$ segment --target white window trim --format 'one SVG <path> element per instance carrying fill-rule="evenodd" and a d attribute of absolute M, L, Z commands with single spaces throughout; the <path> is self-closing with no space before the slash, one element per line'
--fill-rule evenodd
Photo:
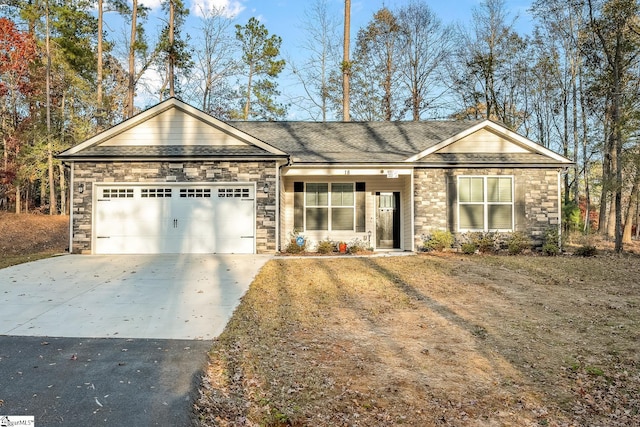
<path fill-rule="evenodd" d="M 515 221 L 515 179 L 513 175 L 458 175 L 456 184 L 457 204 L 457 226 L 458 232 L 513 232 L 513 228 Z M 483 205 L 484 229 L 463 228 L 460 227 L 460 208 L 461 204 L 460 199 L 460 178 L 483 178 L 483 202 L 461 202 L 465 205 Z M 511 202 L 493 202 L 489 203 L 487 195 L 488 191 L 487 180 L 489 178 L 511 178 Z M 488 210 L 489 205 L 511 205 L 511 223 L 512 227 L 508 229 L 489 229 Z"/>
<path fill-rule="evenodd" d="M 355 232 L 356 226 L 356 183 L 347 181 L 333 182 L 310 181 L 308 182 L 304 182 L 304 228 L 305 232 L 320 232 L 324 231 L 333 232 Z M 348 184 L 352 185 L 353 203 L 351 206 L 343 205 L 339 205 L 335 206 L 336 209 L 345 208 L 351 208 L 353 213 L 352 230 L 333 230 L 332 217 L 332 210 L 334 207 L 332 204 L 332 188 L 334 184 Z M 327 208 L 327 230 L 311 230 L 307 228 L 307 208 Z M 327 205 L 307 205 L 307 184 L 327 184 L 328 189 L 327 198 Z"/>

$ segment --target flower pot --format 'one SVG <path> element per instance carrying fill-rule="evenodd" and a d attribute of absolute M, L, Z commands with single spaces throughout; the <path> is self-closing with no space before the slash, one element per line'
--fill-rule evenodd
<path fill-rule="evenodd" d="M 345 254 L 347 250 L 347 244 L 342 242 L 340 243 L 339 244 L 339 252 Z"/>

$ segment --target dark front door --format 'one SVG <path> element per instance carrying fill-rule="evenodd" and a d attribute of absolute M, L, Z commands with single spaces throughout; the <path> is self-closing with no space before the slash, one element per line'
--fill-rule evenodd
<path fill-rule="evenodd" d="M 393 192 L 383 193 L 376 193 L 377 204 L 376 231 L 376 248 L 381 249 L 392 249 L 400 247 L 400 192 Z"/>

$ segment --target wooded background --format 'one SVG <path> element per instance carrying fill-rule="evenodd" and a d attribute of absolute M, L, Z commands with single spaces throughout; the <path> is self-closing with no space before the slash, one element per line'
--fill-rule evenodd
<path fill-rule="evenodd" d="M 536 21 L 531 34 L 518 34 L 515 17 L 508 15 L 504 0 L 484 0 L 473 12 L 471 21 L 461 26 L 445 25 L 424 0 L 410 0 L 393 9 L 382 7 L 349 44 L 349 0 L 345 0 L 345 15 L 332 15 L 327 0 L 311 1 L 302 20 L 305 55 L 285 62 L 280 51 L 282 40 L 255 17 L 240 26 L 222 10 L 213 9 L 198 17 L 198 31 L 185 35 L 184 24 L 189 12 L 182 0 L 164 0 L 165 25 L 157 35 L 148 36 L 148 10 L 135 0 L 7 0 L 0 6 L 0 123 L 2 159 L 0 170 L 0 210 L 66 213 L 68 209 L 65 170 L 54 155 L 137 113 L 136 94 L 149 74 L 161 76 L 154 103 L 173 95 L 221 119 L 281 120 L 292 116 L 321 121 L 349 119 L 361 121 L 394 120 L 473 119 L 490 118 L 539 143 L 562 154 L 576 162 L 563 177 L 563 218 L 566 228 L 587 233 L 598 231 L 615 239 L 617 251 L 637 233 L 640 173 L 638 136 L 640 65 L 640 6 L 635 0 L 535 0 L 529 8 Z M 116 14 L 128 23 L 128 34 L 105 31 L 104 14 Z M 283 71 L 297 79 L 297 92 L 282 94 L 279 87 Z"/>

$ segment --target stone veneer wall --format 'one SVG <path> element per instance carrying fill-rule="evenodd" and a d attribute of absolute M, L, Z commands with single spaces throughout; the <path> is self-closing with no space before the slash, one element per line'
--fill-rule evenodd
<path fill-rule="evenodd" d="M 560 222 L 560 202 L 558 194 L 558 169 L 531 169 L 463 168 L 459 169 L 414 169 L 414 204 L 415 218 L 414 243 L 416 248 L 420 247 L 423 241 L 422 236 L 434 230 L 447 230 L 456 233 L 457 217 L 451 211 L 455 206 L 449 206 L 448 200 L 449 196 L 447 186 L 449 180 L 456 180 L 458 175 L 510 175 L 514 177 L 515 193 L 515 205 L 523 204 L 524 210 L 522 219 L 516 212 L 516 231 L 522 231 L 532 239 L 535 245 L 541 245 L 545 231 L 550 227 L 558 227 Z"/>
<path fill-rule="evenodd" d="M 150 183 L 165 182 L 169 183 L 192 182 L 257 182 L 256 199 L 256 253 L 275 253 L 276 246 L 276 166 L 274 161 L 204 161 L 200 162 L 186 161 L 184 162 L 76 162 L 74 166 L 73 210 L 73 228 L 72 253 L 91 253 L 92 229 L 92 191 L 93 183 Z M 78 193 L 79 184 L 84 184 L 85 189 L 82 195 Z M 269 185 L 269 194 L 262 191 L 265 183 Z"/>

